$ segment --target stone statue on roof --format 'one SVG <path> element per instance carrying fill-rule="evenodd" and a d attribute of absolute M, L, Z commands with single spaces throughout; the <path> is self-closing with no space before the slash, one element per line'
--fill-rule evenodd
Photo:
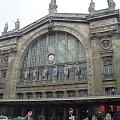
<path fill-rule="evenodd" d="M 56 13 L 57 11 L 57 9 L 56 0 L 51 0 L 51 3 L 49 5 L 49 14 Z"/>
<path fill-rule="evenodd" d="M 20 23 L 18 18 L 17 21 L 15 23 L 15 30 L 19 30 L 20 26 Z"/>
<path fill-rule="evenodd" d="M 6 22 L 4 29 L 4 33 L 7 33 L 8 29 L 8 23 Z"/>
<path fill-rule="evenodd" d="M 94 4 L 93 0 L 91 0 L 91 2 L 89 6 L 89 9 L 88 10 L 90 14 L 94 13 L 95 11 L 95 2 Z"/>
<path fill-rule="evenodd" d="M 112 0 L 107 0 L 108 5 L 110 10 L 115 10 L 115 5 L 116 5 L 114 1 Z"/>

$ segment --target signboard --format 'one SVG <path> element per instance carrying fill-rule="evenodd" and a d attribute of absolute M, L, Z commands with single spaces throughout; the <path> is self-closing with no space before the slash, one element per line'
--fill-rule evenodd
<path fill-rule="evenodd" d="M 101 111 L 101 112 L 106 110 L 104 109 L 110 109 L 112 111 L 118 111 L 116 112 L 120 111 L 120 105 L 114 106 L 116 105 L 110 105 L 106 107 L 104 105 L 100 105 L 102 106 L 99 106 L 99 111 Z"/>

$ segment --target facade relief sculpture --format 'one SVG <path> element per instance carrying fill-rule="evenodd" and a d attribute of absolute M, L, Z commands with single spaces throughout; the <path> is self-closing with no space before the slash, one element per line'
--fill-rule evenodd
<path fill-rule="evenodd" d="M 69 66 L 65 65 L 64 70 L 64 77 L 67 78 L 68 76 L 68 67 Z"/>
<path fill-rule="evenodd" d="M 101 48 L 105 50 L 109 50 L 112 46 L 112 44 L 110 40 L 102 40 L 100 44 Z"/>
<path fill-rule="evenodd" d="M 57 78 L 57 69 L 58 68 L 54 67 L 53 72 L 53 77 L 54 79 Z"/>
<path fill-rule="evenodd" d="M 76 65 L 75 68 L 75 76 L 79 76 L 80 74 L 80 69 L 79 65 Z"/>
<path fill-rule="evenodd" d="M 25 81 L 26 80 L 30 79 L 29 78 L 29 70 L 27 68 L 24 74 Z"/>
<path fill-rule="evenodd" d="M 33 72 L 33 79 L 37 79 L 38 75 L 38 69 L 36 67 Z"/>
<path fill-rule="evenodd" d="M 42 77 L 43 79 L 47 79 L 47 68 L 45 67 L 43 71 L 43 76 Z"/>

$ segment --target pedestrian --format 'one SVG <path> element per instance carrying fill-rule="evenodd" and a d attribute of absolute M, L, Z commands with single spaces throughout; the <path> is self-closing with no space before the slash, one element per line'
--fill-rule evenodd
<path fill-rule="evenodd" d="M 118 114 L 116 112 L 113 117 L 113 120 L 120 120 L 120 118 Z"/>
<path fill-rule="evenodd" d="M 97 120 L 103 120 L 100 113 L 98 113 L 98 115 Z"/>
<path fill-rule="evenodd" d="M 108 113 L 107 112 L 105 119 L 106 120 L 114 120 L 110 117 L 112 116 Z"/>
<path fill-rule="evenodd" d="M 92 120 L 97 120 L 94 114 L 92 117 Z"/>

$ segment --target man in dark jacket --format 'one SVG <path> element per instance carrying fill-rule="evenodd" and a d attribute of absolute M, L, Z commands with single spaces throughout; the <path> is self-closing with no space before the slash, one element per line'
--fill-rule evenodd
<path fill-rule="evenodd" d="M 103 120 L 100 113 L 99 112 L 97 119 L 98 120 Z"/>

